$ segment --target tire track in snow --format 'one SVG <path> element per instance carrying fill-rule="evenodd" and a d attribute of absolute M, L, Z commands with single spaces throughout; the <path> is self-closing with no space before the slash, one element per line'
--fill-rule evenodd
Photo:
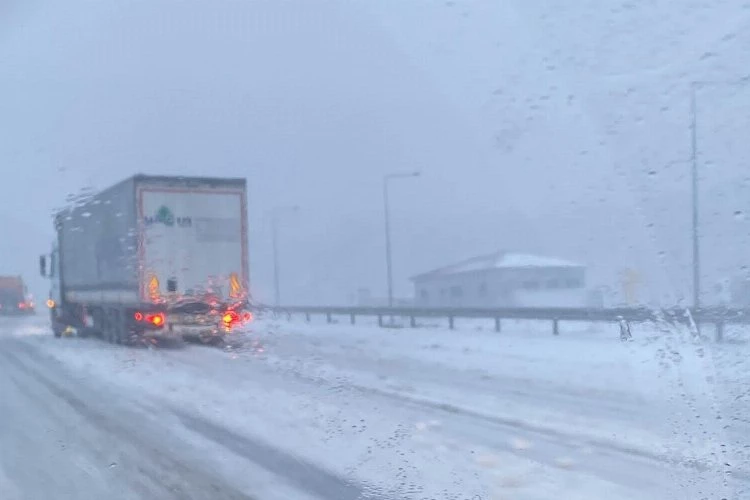
<path fill-rule="evenodd" d="M 368 486 L 361 486 L 324 470 L 309 462 L 258 441 L 231 431 L 208 420 L 173 407 L 172 411 L 186 427 L 212 440 L 237 454 L 245 457 L 272 472 L 285 477 L 306 491 L 324 499 L 349 500 L 396 500 L 397 497 L 391 496 Z"/>
<path fill-rule="evenodd" d="M 137 456 L 131 458 L 135 468 L 135 474 L 148 478 L 155 485 L 160 487 L 158 492 L 159 498 L 190 499 L 201 500 L 207 498 L 234 500 L 257 500 L 252 497 L 227 485 L 221 478 L 215 478 L 204 470 L 186 465 L 181 457 L 172 457 L 160 444 L 144 436 L 138 424 L 139 419 L 120 408 L 113 406 L 106 410 L 102 409 L 93 395 L 86 397 L 79 395 L 86 392 L 80 383 L 67 376 L 59 370 L 55 374 L 55 380 L 43 371 L 49 370 L 49 365 L 41 366 L 34 358 L 34 351 L 26 344 L 11 341 L 13 345 L 13 350 L 6 348 L 1 350 L 3 360 L 43 386 L 52 394 L 63 401 L 93 427 L 111 437 L 115 443 L 124 443 L 137 449 Z"/>
<path fill-rule="evenodd" d="M 398 496 L 383 491 L 367 484 L 361 484 L 334 474 L 313 463 L 285 452 L 268 444 L 234 432 L 200 416 L 173 406 L 167 408 L 187 429 L 246 459 L 271 473 L 283 478 L 302 491 L 322 499 L 351 500 L 401 500 Z M 121 434 L 123 438 L 132 441 L 136 431 L 122 428 L 67 389 L 63 387 L 17 357 L 8 355 L 12 362 L 43 383 L 49 390 L 63 399 L 86 418 L 112 434 Z M 27 343 L 13 342 L 30 357 L 25 362 L 37 365 L 40 358 L 47 363 L 60 363 L 53 358 L 49 358 Z M 223 496 L 217 491 L 206 497 L 179 496 L 175 498 L 216 498 L 256 500 L 238 492 L 242 496 Z M 202 473 L 194 470 L 189 471 L 179 463 L 168 463 L 181 471 L 180 477 L 201 478 Z M 154 452 L 154 446 L 137 439 L 139 449 Z M 132 402 L 148 412 L 147 404 Z M 165 405 L 163 401 L 157 401 L 157 407 L 163 410 Z M 159 461 L 167 462 L 170 457 L 162 456 Z M 202 351 L 204 346 L 196 346 L 195 351 Z M 70 387 L 79 387 L 77 383 L 71 381 Z M 138 420 L 130 417 L 129 421 L 133 422 Z M 224 482 L 217 478 L 218 485 Z M 158 482 L 158 477 L 153 479 Z"/>

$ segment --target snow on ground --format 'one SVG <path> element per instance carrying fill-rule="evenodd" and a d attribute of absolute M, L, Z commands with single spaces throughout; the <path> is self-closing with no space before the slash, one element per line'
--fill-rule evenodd
<path fill-rule="evenodd" d="M 506 324 L 502 333 L 472 330 L 422 329 L 382 329 L 361 325 L 320 325 L 261 319 L 240 337 L 235 349 L 220 350 L 194 346 L 166 349 L 130 349 L 110 346 L 93 339 L 54 339 L 39 325 L 16 330 L 20 339 L 86 378 L 112 387 L 153 407 L 156 414 L 170 408 L 179 414 L 199 415 L 238 435 L 247 435 L 381 490 L 407 498 L 582 498 L 695 498 L 699 491 L 717 492 L 726 487 L 727 446 L 733 438 L 714 415 L 724 398 L 707 373 L 718 366 L 687 333 L 634 329 L 636 341 L 622 344 L 613 331 L 562 330 L 560 337 L 551 337 L 549 330 L 520 331 Z M 745 473 L 733 462 L 738 477 Z"/>
<path fill-rule="evenodd" d="M 472 329 L 384 329 L 366 326 L 354 328 L 349 325 L 308 325 L 301 322 L 270 321 L 259 325 L 252 336 L 255 342 L 264 343 L 270 362 L 289 368 L 300 367 L 316 377 L 329 378 L 338 377 L 360 386 L 459 408 L 463 410 L 536 428 L 563 431 L 656 453 L 673 452 L 689 456 L 705 454 L 705 443 L 691 443 L 688 447 L 679 437 L 673 445 L 673 425 L 664 417 L 674 410 L 675 385 L 684 384 L 685 372 L 705 371 L 690 349 L 681 349 L 664 341 L 680 334 L 673 332 L 661 335 L 651 326 L 634 326 L 635 342 L 623 343 L 618 340 L 616 326 L 602 325 L 593 330 L 589 326 L 561 328 L 561 336 L 553 339 L 550 326 L 531 322 L 508 322 L 501 333 L 479 330 L 475 321 Z M 682 336 L 672 342 L 684 343 Z"/>
<path fill-rule="evenodd" d="M 728 391 L 716 374 L 723 369 L 711 343 L 692 337 L 688 331 L 650 325 L 632 325 L 636 341 L 623 344 L 617 338 L 617 326 L 563 324 L 560 337 L 552 338 L 550 325 L 539 322 L 505 322 L 500 335 L 479 322 L 457 325 L 457 330 L 383 329 L 345 325 L 321 326 L 281 321 L 257 329 L 257 340 L 263 339 L 281 366 L 300 366 L 320 377 L 338 377 L 356 385 L 449 406 L 454 409 L 536 430 L 576 436 L 582 443 L 605 444 L 643 454 L 706 464 L 719 479 L 732 471 L 724 464 L 729 461 L 739 474 L 746 474 L 747 460 L 735 460 L 740 450 L 737 440 L 748 428 L 727 427 L 722 420 L 730 401 Z M 737 373 L 747 373 L 749 368 L 746 364 Z"/>

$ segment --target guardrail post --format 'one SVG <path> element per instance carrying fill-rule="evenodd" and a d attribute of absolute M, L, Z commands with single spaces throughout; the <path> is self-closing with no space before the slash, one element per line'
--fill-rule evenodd
<path fill-rule="evenodd" d="M 327 323 L 329 323 L 329 324 L 333 322 L 332 315 L 330 312 L 327 312 L 326 315 Z"/>
<path fill-rule="evenodd" d="M 382 314 L 378 314 L 378 326 L 382 328 L 383 326 L 383 316 Z"/>
<path fill-rule="evenodd" d="M 354 325 L 356 321 L 355 318 L 355 314 L 353 313 L 351 314 L 350 315 L 350 322 L 353 326 Z"/>
<path fill-rule="evenodd" d="M 306 322 L 311 322 L 311 314 L 308 312 L 305 313 Z"/>
<path fill-rule="evenodd" d="M 724 327 L 724 322 L 720 321 L 717 321 L 716 326 L 716 333 L 715 331 L 716 338 L 716 342 L 721 342 L 723 341 Z"/>
<path fill-rule="evenodd" d="M 453 330 L 454 328 L 454 316 L 450 315 L 448 319 L 449 319 L 449 329 Z"/>
<path fill-rule="evenodd" d="M 559 336 L 559 321 L 556 317 L 554 320 L 553 318 L 553 335 L 557 336 L 558 334 Z"/>
<path fill-rule="evenodd" d="M 496 317 L 495 320 L 495 330 L 496 332 L 500 332 L 501 330 L 501 319 L 498 317 Z"/>
<path fill-rule="evenodd" d="M 410 318 L 410 327 L 412 328 L 416 328 L 417 324 L 416 323 L 416 318 L 413 314 Z"/>

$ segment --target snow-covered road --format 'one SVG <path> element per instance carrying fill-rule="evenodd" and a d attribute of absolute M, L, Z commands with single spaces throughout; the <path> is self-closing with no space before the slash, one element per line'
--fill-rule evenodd
<path fill-rule="evenodd" d="M 624 499 L 743 498 L 748 478 L 739 449 L 744 436 L 741 382 L 745 345 L 734 343 L 706 352 L 706 346 L 681 332 L 636 332 L 637 341 L 624 344 L 603 331 L 568 333 L 557 338 L 505 328 L 502 334 L 474 331 L 455 332 L 439 329 L 398 330 L 260 320 L 236 340 L 235 348 L 225 350 L 189 345 L 150 349 L 113 347 L 95 339 L 53 339 L 41 318 L 0 322 L 0 493 L 2 499 L 89 498 L 420 499 Z"/>

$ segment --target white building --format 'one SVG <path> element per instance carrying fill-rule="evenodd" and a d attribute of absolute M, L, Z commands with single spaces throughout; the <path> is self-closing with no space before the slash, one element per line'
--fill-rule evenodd
<path fill-rule="evenodd" d="M 562 259 L 499 251 L 494 253 L 473 258 L 412 277 L 415 289 L 415 302 L 417 306 L 428 307 L 582 307 L 587 305 L 588 299 L 585 280 L 585 266 Z"/>

